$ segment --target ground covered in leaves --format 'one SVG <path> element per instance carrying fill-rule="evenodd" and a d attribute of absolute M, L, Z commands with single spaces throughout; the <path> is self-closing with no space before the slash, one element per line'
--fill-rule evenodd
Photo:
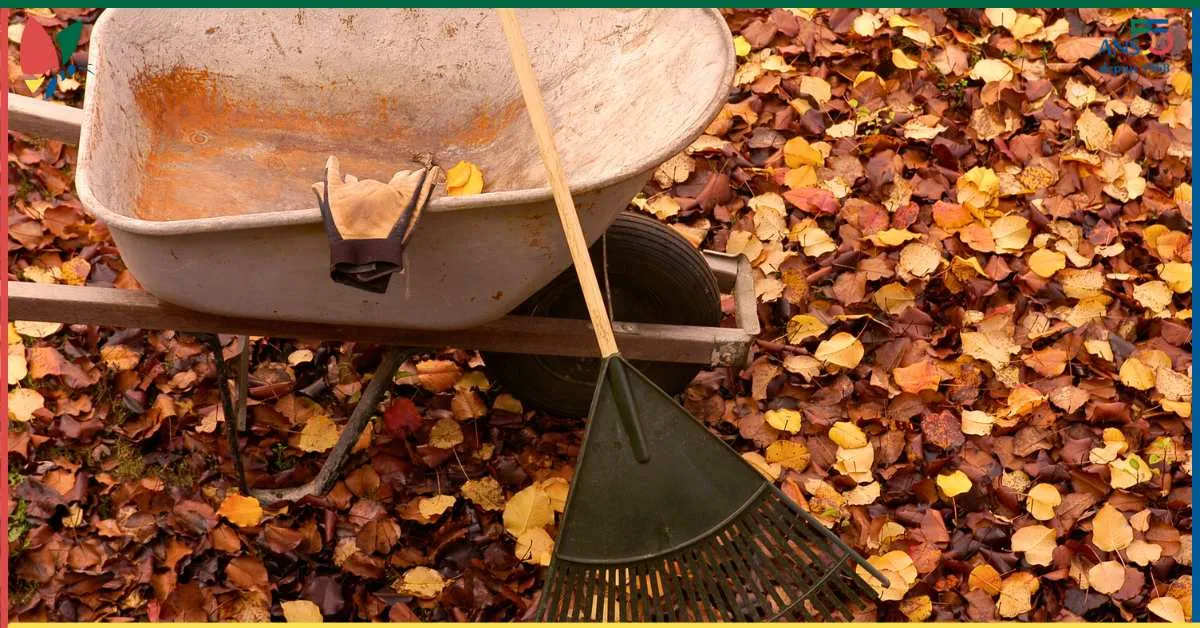
<path fill-rule="evenodd" d="M 1181 620 L 1191 618 L 1191 134 L 1190 17 L 1182 9 L 1142 15 L 1126 10 L 776 10 L 728 10 L 739 66 L 728 104 L 702 138 L 662 168 L 634 204 L 670 223 L 697 246 L 745 254 L 754 262 L 763 331 L 749 368 L 702 372 L 683 396 L 687 408 L 890 577 L 893 584 L 860 617 L 887 620 Z M 519 620 L 535 602 L 582 434 L 581 419 L 545 416 L 506 394 L 476 352 L 450 349 L 416 357 L 402 368 L 341 482 L 324 498 L 268 508 L 236 493 L 217 400 L 213 361 L 198 340 L 185 334 L 18 322 L 9 329 L 11 618 L 25 620 L 263 620 L 270 619 Z M 253 338 L 251 429 L 244 441 L 252 484 L 296 485 L 312 476 L 380 356 L 376 346 Z M 73 191 L 74 147 L 11 135 L 8 279 L 137 288 L 102 226 L 86 217 Z M 1165 72 L 1113 76 L 1099 71 L 1106 63 L 1143 64 L 1144 57 L 1112 58 L 1100 51 L 1104 38 L 1127 38 L 1131 17 L 1169 17 L 1174 41 Z M 91 23 L 95 10 L 16 10 L 9 28 L 10 90 L 28 95 L 16 58 L 25 23 L 33 19 L 53 33 L 75 18 Z M 83 73 L 54 97 L 79 104 Z M 75 62 L 86 61 L 87 25 Z"/>

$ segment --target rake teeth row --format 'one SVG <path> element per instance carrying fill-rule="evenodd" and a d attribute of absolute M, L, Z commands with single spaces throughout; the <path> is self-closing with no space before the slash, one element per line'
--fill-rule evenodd
<path fill-rule="evenodd" d="M 854 571 L 853 551 L 812 527 L 821 525 L 806 513 L 793 511 L 772 491 L 765 491 L 758 501 L 711 536 L 659 556 L 635 562 L 574 562 L 556 557 L 549 574 L 538 610 L 539 621 L 663 622 L 668 621 L 852 621 L 852 609 L 876 594 Z"/>

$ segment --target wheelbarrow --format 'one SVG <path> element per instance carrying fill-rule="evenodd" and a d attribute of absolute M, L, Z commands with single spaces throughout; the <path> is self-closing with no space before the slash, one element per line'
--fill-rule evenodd
<path fill-rule="evenodd" d="M 77 188 L 84 207 L 108 226 L 127 266 L 151 295 L 109 289 L 13 284 L 10 293 L 13 318 L 127 326 L 371 340 L 406 346 L 465 346 L 498 352 L 492 361 L 513 389 L 530 404 L 583 415 L 594 380 L 594 362 L 559 361 L 597 355 L 568 266 L 570 261 L 498 24 L 488 10 L 349 9 L 327 10 L 111 10 L 100 16 L 91 35 L 89 78 L 83 112 L 15 96 L 9 100 L 13 128 L 69 141 L 81 124 Z M 669 392 L 680 392 L 702 364 L 742 365 L 758 326 L 749 268 L 744 259 L 697 251 L 674 230 L 648 218 L 621 213 L 659 165 L 694 141 L 724 104 L 734 69 L 729 30 L 715 10 L 522 10 L 527 32 L 544 34 L 530 42 L 586 236 L 606 276 L 616 332 L 627 357 L 659 363 L 638 366 Z M 431 201 L 409 244 L 404 272 L 385 295 L 357 291 L 329 280 L 327 242 L 310 187 L 330 153 L 342 156 L 345 172 L 383 180 L 413 153 L 432 150 L 443 165 L 467 159 L 485 172 L 484 193 L 467 197 L 440 196 Z M 721 328 L 721 292 L 733 292 L 739 329 Z"/>

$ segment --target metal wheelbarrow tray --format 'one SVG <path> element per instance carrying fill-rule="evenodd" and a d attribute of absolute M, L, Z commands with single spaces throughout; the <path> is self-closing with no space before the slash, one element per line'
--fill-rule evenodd
<path fill-rule="evenodd" d="M 192 10 L 110 9 L 97 21 L 91 37 L 92 72 L 85 98 L 77 186 L 83 206 L 107 224 L 128 266 L 146 289 L 162 300 L 194 310 L 235 317 L 434 330 L 470 328 L 500 318 L 564 270 L 570 262 L 498 24 L 487 10 Z M 589 242 L 598 238 L 644 184 L 655 168 L 696 138 L 724 103 L 733 70 L 728 29 L 716 10 L 609 10 L 523 10 L 534 56 Z M 310 184 L 320 179 L 326 155 L 338 154 L 347 173 L 385 180 L 415 153 L 431 151 L 445 168 L 462 159 L 478 164 L 485 175 L 483 195 L 434 198 L 409 244 L 406 272 L 385 295 L 372 295 L 333 283 L 328 276 L 328 247 Z"/>

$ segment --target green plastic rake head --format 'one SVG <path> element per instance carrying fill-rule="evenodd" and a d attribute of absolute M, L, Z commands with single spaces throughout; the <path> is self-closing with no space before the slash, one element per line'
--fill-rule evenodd
<path fill-rule="evenodd" d="M 535 617 L 545 621 L 759 621 L 779 619 L 797 621 L 851 619 L 851 608 L 875 593 L 853 570 L 859 564 L 886 587 L 886 578 L 776 488 L 643 375 L 617 356 L 605 360 L 591 411 L 591 420 L 572 486 L 554 556 Z M 640 429 L 626 430 L 624 417 L 630 400 Z M 639 449 L 649 454 L 645 462 L 638 461 Z"/>

